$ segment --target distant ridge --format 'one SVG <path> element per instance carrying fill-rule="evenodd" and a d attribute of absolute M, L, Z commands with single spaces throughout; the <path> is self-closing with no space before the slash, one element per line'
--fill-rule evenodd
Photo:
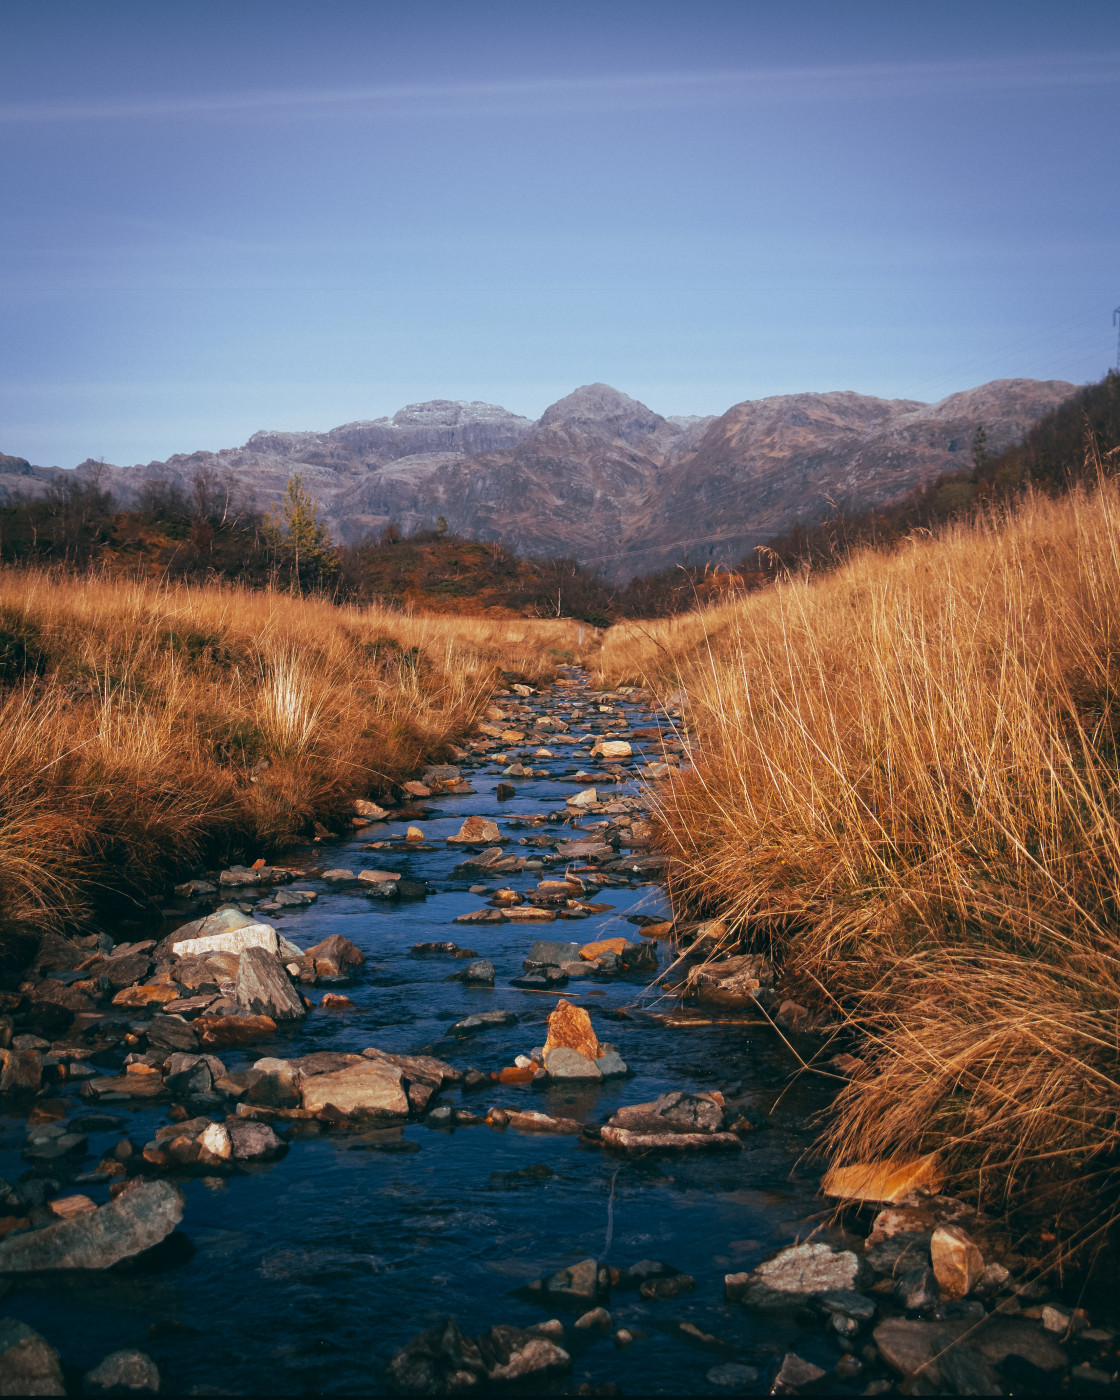
<path fill-rule="evenodd" d="M 717 418 L 664 417 L 605 383 L 585 384 L 550 406 L 535 423 L 491 403 L 440 400 L 408 405 L 390 417 L 348 423 L 324 433 L 257 431 L 243 447 L 187 454 L 128 468 L 86 461 L 76 471 L 99 480 L 124 505 L 133 504 L 146 482 L 165 481 L 187 485 L 199 470 L 230 474 L 240 490 L 263 506 L 278 498 L 295 471 L 318 497 L 337 538 L 353 542 L 394 522 L 407 532 L 434 525 L 440 515 L 465 538 L 500 539 L 523 555 L 574 557 L 621 581 L 688 558 L 695 563 L 733 561 L 794 523 L 812 524 L 838 505 L 857 510 L 893 501 L 915 486 L 965 466 L 976 427 L 983 426 L 993 452 L 1021 439 L 1027 430 L 1077 389 L 1068 381 L 997 380 L 931 404 L 841 392 L 784 395 L 738 403 Z M 0 454 L 0 502 L 42 493 L 68 474 Z"/>

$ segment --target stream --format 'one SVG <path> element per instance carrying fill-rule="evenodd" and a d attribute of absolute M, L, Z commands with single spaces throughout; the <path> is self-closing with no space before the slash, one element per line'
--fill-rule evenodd
<path fill-rule="evenodd" d="M 471 885 L 526 890 L 563 864 L 493 876 L 457 869 L 470 852 L 444 843 L 471 813 L 497 820 L 510 854 L 548 857 L 521 838 L 590 835 L 602 812 L 580 815 L 579 825 L 519 825 L 531 816 L 564 811 L 594 738 L 667 723 L 636 693 L 603 700 L 572 670 L 568 688 L 495 699 L 570 719 L 573 705 L 590 731 L 587 746 L 553 746 L 554 758 L 534 757 L 536 742 L 462 760 L 473 795 L 433 795 L 422 819 L 390 820 L 289 854 L 290 867 L 388 870 L 430 887 L 422 901 L 376 899 L 312 876 L 291 886 L 317 892 L 315 904 L 263 917 L 302 949 L 341 933 L 368 959 L 345 986 L 306 988 L 314 1003 L 327 991 L 344 993 L 353 1005 L 312 1012 L 298 1028 L 221 1058 L 234 1072 L 265 1056 L 295 1057 L 317 1050 L 431 1053 L 462 1069 L 499 1070 L 544 1041 L 548 1016 L 561 996 L 587 1009 L 599 1038 L 615 1045 L 632 1073 L 597 1084 L 502 1084 L 444 1090 L 437 1102 L 482 1113 L 494 1105 L 601 1123 L 619 1106 L 652 1100 L 667 1090 L 720 1091 L 760 1121 L 738 1152 L 624 1157 L 577 1136 L 410 1122 L 402 1127 L 343 1132 L 313 1124 L 275 1124 L 291 1143 L 282 1160 L 230 1176 L 173 1175 L 187 1197 L 178 1250 L 163 1249 L 145 1266 L 5 1285 L 4 1310 L 47 1336 L 76 1375 L 118 1348 L 139 1347 L 157 1361 L 165 1390 L 180 1393 L 385 1393 L 385 1365 L 416 1333 L 450 1316 L 470 1335 L 502 1322 L 524 1328 L 560 1315 L 573 1362 L 570 1374 L 536 1388 L 558 1393 L 616 1385 L 625 1394 L 729 1393 L 727 1362 L 749 1367 L 729 1389 L 765 1394 L 787 1350 L 831 1370 L 839 1356 L 834 1339 L 796 1314 L 756 1314 L 724 1298 L 724 1274 L 751 1269 L 780 1246 L 807 1236 L 822 1216 L 816 1171 L 800 1163 L 829 1090 L 811 1076 L 797 1076 L 795 1058 L 764 1020 L 715 1011 L 682 1026 L 657 1019 L 680 1003 L 651 983 L 673 960 L 669 943 L 658 944 L 659 971 L 575 979 L 558 994 L 512 988 L 534 939 L 637 938 L 630 916 L 672 916 L 663 890 L 645 870 L 616 873 L 594 898 L 613 907 L 577 922 L 456 924 L 455 918 L 487 902 Z M 533 1280 L 588 1257 L 622 1269 L 642 1259 L 660 1260 L 696 1278 L 695 1292 L 662 1301 L 616 1290 L 607 1331 L 575 1332 L 569 1316 L 520 1292 Z M 85 1172 L 124 1135 L 143 1145 L 168 1121 L 168 1104 L 130 1101 L 105 1104 L 125 1127 L 90 1133 Z M 496 966 L 493 988 L 446 980 L 465 965 L 449 955 L 414 955 L 414 944 L 452 939 Z M 15 1183 L 25 1171 L 26 1119 L 9 1116 L 0 1130 L 0 1176 Z M 517 1023 L 457 1036 L 450 1027 L 469 1015 L 490 1009 L 515 1012 Z M 216 906 L 188 902 L 161 925 L 126 937 L 157 937 Z M 606 802 L 640 794 L 640 781 L 597 786 Z M 661 756 L 658 742 L 633 740 L 632 768 Z M 58 1090 L 73 1117 L 89 1111 L 75 1082 Z M 503 778 L 502 768 L 519 760 L 547 776 Z M 396 845 L 413 822 L 424 830 L 421 850 Z M 99 1203 L 108 1199 L 108 1183 L 76 1185 Z M 498 783 L 512 782 L 516 795 L 499 800 Z M 620 1347 L 618 1327 L 635 1337 Z"/>

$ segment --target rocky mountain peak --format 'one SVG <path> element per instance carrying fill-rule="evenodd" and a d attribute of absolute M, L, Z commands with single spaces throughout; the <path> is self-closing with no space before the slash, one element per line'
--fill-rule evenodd
<path fill-rule="evenodd" d="M 480 401 L 456 401 L 439 399 L 406 405 L 392 416 L 391 423 L 397 427 L 459 427 L 472 423 L 522 424 L 528 429 L 530 421 L 499 406 Z"/>
<path fill-rule="evenodd" d="M 652 436 L 666 425 L 666 420 L 638 401 L 606 384 L 594 383 L 578 388 L 546 409 L 536 427 L 543 429 L 557 426 L 583 433 L 609 438 L 631 444 Z"/>

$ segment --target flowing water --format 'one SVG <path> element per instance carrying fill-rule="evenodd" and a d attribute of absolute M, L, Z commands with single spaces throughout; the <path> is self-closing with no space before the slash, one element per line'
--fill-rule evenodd
<path fill-rule="evenodd" d="M 757 1366 L 762 1394 L 787 1349 L 831 1368 L 838 1354 L 822 1332 L 790 1318 L 754 1315 L 723 1298 L 723 1279 L 812 1229 L 821 1206 L 815 1171 L 799 1164 L 826 1093 L 819 1080 L 796 1074 L 797 1062 L 765 1023 L 672 1027 L 641 1013 L 641 1007 L 674 1008 L 645 975 L 573 980 L 563 994 L 589 1010 L 599 1038 L 616 1044 L 633 1075 L 592 1087 L 493 1085 L 472 1093 L 445 1089 L 439 1101 L 481 1112 L 495 1104 L 599 1123 L 622 1104 L 649 1101 L 668 1089 L 721 1090 L 768 1116 L 739 1152 L 624 1159 L 578 1137 L 423 1124 L 355 1134 L 296 1130 L 284 1159 L 237 1176 L 181 1179 L 187 1203 L 180 1230 L 194 1250 L 164 1251 L 151 1267 L 9 1288 L 3 1311 L 28 1322 L 60 1349 L 65 1363 L 82 1371 L 116 1348 L 137 1346 L 155 1357 L 168 1390 L 202 1393 L 383 1391 L 385 1363 L 416 1332 L 451 1315 L 470 1335 L 501 1322 L 527 1327 L 556 1313 L 519 1293 L 532 1280 L 589 1256 L 620 1267 L 652 1257 L 696 1277 L 695 1293 L 659 1302 L 617 1290 L 608 1304 L 615 1324 L 638 1335 L 630 1346 L 617 1347 L 611 1333 L 566 1333 L 574 1369 L 546 1390 L 615 1383 L 627 1394 L 719 1393 L 707 1372 L 729 1360 Z M 336 932 L 355 942 L 368 959 L 346 990 L 353 1008 L 313 1012 L 299 1029 L 222 1058 L 232 1070 L 266 1055 L 295 1056 L 315 1050 L 429 1052 L 462 1068 L 499 1069 L 544 1041 L 547 1016 L 558 997 L 511 988 L 532 940 L 635 936 L 627 915 L 668 913 L 664 892 L 643 874 L 598 896 L 613 909 L 577 923 L 457 925 L 454 917 L 484 904 L 471 883 L 532 888 L 542 872 L 486 877 L 455 871 L 466 852 L 443 844 L 469 813 L 510 821 L 564 808 L 581 755 L 556 747 L 556 758 L 527 760 L 550 776 L 516 781 L 516 797 L 498 801 L 499 763 L 463 764 L 476 795 L 435 797 L 422 826 L 433 850 L 365 851 L 368 841 L 403 836 L 407 822 L 390 822 L 304 853 L 306 865 L 388 869 L 430 884 L 426 901 L 391 903 L 305 879 L 295 885 L 319 891 L 317 903 L 273 920 L 285 936 L 305 948 Z M 472 947 L 498 969 L 493 989 L 444 980 L 464 963 L 409 952 L 414 943 L 447 939 Z M 167 1106 L 132 1103 L 106 1105 L 130 1119 L 123 1132 L 143 1144 L 167 1121 Z M 0 1176 L 17 1181 L 26 1123 L 9 1117 L 0 1140 Z M 456 1038 L 449 1027 L 470 1013 L 493 1009 L 513 1010 L 517 1024 Z M 598 698 L 581 689 L 535 695 L 527 702 L 541 713 L 574 698 L 599 722 Z M 634 697 L 613 704 L 636 728 L 658 722 Z M 91 1135 L 86 1170 L 122 1136 L 119 1132 Z M 516 841 L 533 831 L 513 825 L 507 851 L 540 854 Z M 100 1203 L 108 1186 L 80 1186 Z M 535 829 L 572 838 L 568 827 Z M 639 791 L 632 782 L 602 795 Z M 660 945 L 662 971 L 673 954 Z"/>

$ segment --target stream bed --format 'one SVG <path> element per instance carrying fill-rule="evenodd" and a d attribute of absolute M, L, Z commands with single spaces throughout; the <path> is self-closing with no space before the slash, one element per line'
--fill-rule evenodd
<path fill-rule="evenodd" d="M 801 1162 L 829 1093 L 822 1080 L 798 1075 L 796 1059 L 764 1020 L 716 1012 L 688 1026 L 666 1025 L 646 1012 L 675 1010 L 679 1001 L 651 984 L 658 971 L 573 979 L 560 993 L 512 988 L 534 939 L 636 938 L 632 916 L 672 917 L 663 891 L 646 870 L 616 873 L 594 898 L 612 908 L 576 922 L 455 924 L 455 918 L 486 903 L 471 885 L 526 890 L 562 865 L 491 876 L 457 869 L 470 852 L 444 843 L 471 813 L 497 820 L 512 855 L 550 855 L 518 842 L 535 834 L 590 835 L 602 812 L 581 814 L 579 825 L 522 825 L 528 817 L 565 811 L 593 739 L 669 723 L 632 694 L 603 701 L 572 671 L 567 688 L 510 700 L 537 713 L 559 714 L 585 742 L 533 757 L 542 736 L 459 764 L 475 793 L 426 798 L 421 850 L 401 847 L 409 819 L 383 822 L 293 853 L 286 864 L 308 868 L 379 868 L 428 885 L 427 899 L 386 901 L 309 876 L 293 886 L 317 892 L 314 904 L 263 917 L 302 949 L 340 933 L 367 956 L 346 986 L 307 988 L 315 1004 L 326 991 L 343 992 L 353 1005 L 311 1012 L 299 1027 L 242 1050 L 218 1052 L 232 1071 L 265 1056 L 295 1057 L 319 1050 L 428 1053 L 462 1069 L 499 1070 L 544 1041 L 548 1016 L 562 995 L 588 1011 L 599 1039 L 615 1044 L 631 1075 L 594 1084 L 503 1084 L 445 1089 L 437 1102 L 484 1113 L 493 1105 L 600 1123 L 622 1105 L 646 1102 L 669 1090 L 721 1091 L 761 1123 L 736 1152 L 622 1157 L 580 1137 L 427 1123 L 343 1133 L 277 1123 L 291 1147 L 282 1160 L 227 1176 L 175 1176 L 187 1200 L 176 1242 L 142 1266 L 4 1285 L 3 1311 L 42 1332 L 75 1377 L 118 1348 L 139 1347 L 158 1363 L 165 1393 L 374 1393 L 387 1390 L 386 1363 L 414 1334 L 450 1316 L 470 1335 L 503 1322 L 523 1328 L 560 1315 L 573 1362 L 570 1373 L 538 1388 L 558 1393 L 616 1385 L 626 1394 L 765 1393 L 789 1350 L 831 1371 L 839 1356 L 834 1338 L 794 1314 L 757 1314 L 724 1298 L 724 1274 L 750 1269 L 781 1246 L 808 1235 L 822 1219 L 818 1172 Z M 615 1290 L 608 1330 L 575 1332 L 570 1316 L 521 1292 L 533 1280 L 589 1257 L 620 1269 L 650 1258 L 696 1277 L 695 1292 L 662 1301 Z M 125 1126 L 90 1134 L 85 1173 L 124 1136 L 142 1145 L 168 1120 L 169 1103 L 106 1103 Z M 493 988 L 446 980 L 465 965 L 448 955 L 415 955 L 414 944 L 452 940 L 495 964 Z M 0 1176 L 15 1183 L 25 1171 L 26 1119 L 10 1116 L 0 1129 Z M 513 1011 L 518 1022 L 457 1036 L 450 1027 L 471 1014 L 492 1009 Z M 142 936 L 159 937 L 216 903 L 191 904 Z M 658 740 L 633 741 L 632 769 L 661 756 Z M 74 1083 L 56 1091 L 75 1118 L 90 1108 Z M 598 787 L 607 802 L 640 794 L 640 781 Z M 110 1186 L 95 1182 L 74 1187 L 101 1203 Z M 518 760 L 546 776 L 502 776 Z M 659 973 L 673 960 L 672 946 L 660 942 Z M 500 782 L 513 783 L 515 796 L 497 797 Z M 635 1339 L 618 1346 L 618 1327 Z"/>

